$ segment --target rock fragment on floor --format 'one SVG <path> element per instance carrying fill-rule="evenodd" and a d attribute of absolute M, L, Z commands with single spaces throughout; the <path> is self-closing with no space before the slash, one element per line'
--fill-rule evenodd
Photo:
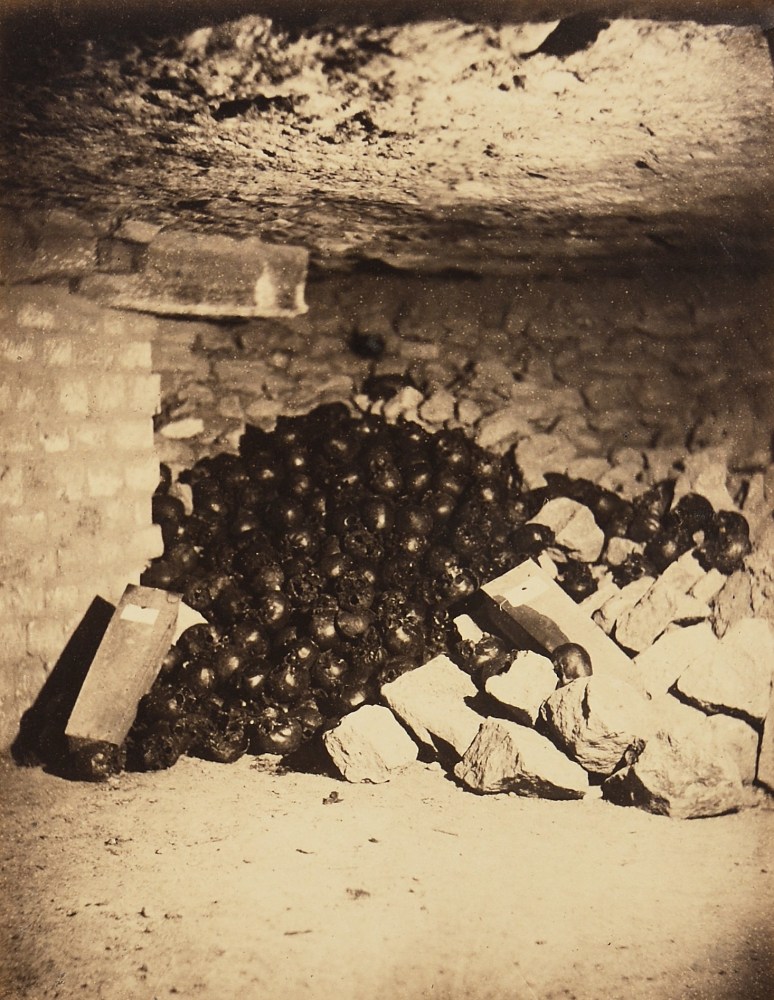
<path fill-rule="evenodd" d="M 745 717 L 761 723 L 766 717 L 769 709 L 774 671 L 774 631 L 767 621 L 749 618 L 738 622 L 718 641 L 708 655 L 696 658 L 677 680 L 676 687 L 681 696 L 709 712 L 739 713 Z"/>
<path fill-rule="evenodd" d="M 652 726 L 647 701 L 632 685 L 614 679 L 593 676 L 574 680 L 553 692 L 541 707 L 538 726 L 558 747 L 590 773 L 608 776 L 619 765 L 624 754 L 631 746 L 648 735 Z"/>
<path fill-rule="evenodd" d="M 421 743 L 436 750 L 443 750 L 450 747 L 461 757 L 473 740 L 483 719 L 467 703 L 467 699 L 475 698 L 477 689 L 469 675 L 464 672 L 446 655 L 440 654 L 415 670 L 407 672 L 381 688 L 382 698 L 399 719 L 410 729 Z"/>
<path fill-rule="evenodd" d="M 558 679 L 551 660 L 547 657 L 532 651 L 518 651 L 507 671 L 488 678 L 485 683 L 485 691 L 504 707 L 515 720 L 524 725 L 534 725 L 538 717 L 542 703 L 549 697 L 556 688 Z"/>
<path fill-rule="evenodd" d="M 417 759 L 418 747 L 388 708 L 378 705 L 364 705 L 344 717 L 336 727 L 323 735 L 323 742 L 332 761 L 343 777 L 350 782 L 382 783 Z"/>
<path fill-rule="evenodd" d="M 582 798 L 589 789 L 588 775 L 579 765 L 572 762 L 547 739 L 532 730 L 513 722 L 492 717 L 482 724 L 474 740 L 453 772 L 469 789 L 481 793 L 513 792 L 520 795 L 556 799 Z"/>
<path fill-rule="evenodd" d="M 743 806 L 746 798 L 739 772 L 734 764 L 707 754 L 706 748 L 665 733 L 660 733 L 649 740 L 636 761 L 607 778 L 602 787 L 603 797 L 614 804 L 637 806 L 656 814 L 684 819 L 714 816 L 737 810 Z"/>

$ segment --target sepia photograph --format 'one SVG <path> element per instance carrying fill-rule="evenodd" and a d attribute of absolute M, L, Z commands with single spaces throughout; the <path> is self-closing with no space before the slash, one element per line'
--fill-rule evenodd
<path fill-rule="evenodd" d="M 774 994 L 774 0 L 2 0 L 0 7 L 0 1000 L 769 1000 Z"/>

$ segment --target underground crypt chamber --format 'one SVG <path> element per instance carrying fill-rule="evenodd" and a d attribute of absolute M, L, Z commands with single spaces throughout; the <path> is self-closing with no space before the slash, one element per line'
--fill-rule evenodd
<path fill-rule="evenodd" d="M 593 795 L 675 817 L 707 817 L 759 804 L 774 783 L 770 711 L 774 649 L 772 592 L 771 65 L 766 24 L 749 17 L 662 20 L 583 13 L 546 20 L 524 5 L 519 17 L 385 19 L 240 16 L 208 23 L 134 24 L 119 34 L 106 17 L 36 43 L 9 17 L 4 34 L 25 39 L 25 60 L 10 60 L 4 109 L 2 514 L 7 538 L 0 603 L 3 642 L 2 733 L 17 762 L 88 780 L 173 767 L 183 754 L 226 764 L 264 754 L 356 782 L 385 782 L 421 758 L 472 792 L 575 799 Z"/>

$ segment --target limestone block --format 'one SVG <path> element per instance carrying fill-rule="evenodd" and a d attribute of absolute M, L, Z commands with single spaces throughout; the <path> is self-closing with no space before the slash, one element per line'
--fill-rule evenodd
<path fill-rule="evenodd" d="M 161 232 L 150 241 L 143 259 L 143 271 L 134 275 L 95 275 L 84 280 L 80 289 L 83 294 L 116 308 L 178 316 L 219 317 L 276 317 L 301 315 L 306 312 L 305 291 L 308 251 L 302 247 L 268 244 L 255 237 L 241 239 L 220 235 L 171 230 Z"/>
<path fill-rule="evenodd" d="M 481 419 L 478 424 L 476 432 L 476 443 L 484 449 L 497 452 L 503 452 L 517 441 L 531 433 L 531 428 L 520 406 L 513 405 L 504 407 Z"/>
<path fill-rule="evenodd" d="M 610 470 L 610 465 L 607 459 L 589 456 L 583 456 L 574 459 L 568 463 L 566 467 L 563 471 L 572 478 L 587 479 L 595 483 Z"/>
<path fill-rule="evenodd" d="M 557 544 L 567 548 L 571 556 L 587 562 L 593 562 L 600 556 L 604 543 L 604 533 L 597 524 L 593 514 L 589 508 L 573 500 L 563 497 L 548 501 L 530 522 L 545 525 L 553 530 Z"/>
<path fill-rule="evenodd" d="M 612 599 L 621 593 L 621 588 L 617 586 L 611 577 L 605 576 L 600 580 L 596 591 L 580 602 L 579 607 L 586 614 L 591 617 Z"/>
<path fill-rule="evenodd" d="M 733 764 L 738 768 L 740 776 L 744 784 L 752 784 L 756 777 L 756 772 L 759 747 L 759 736 L 757 731 L 745 721 L 728 715 L 719 713 L 706 717 L 705 725 L 711 742 L 714 747 L 715 759 Z"/>
<path fill-rule="evenodd" d="M 422 420 L 430 424 L 442 425 L 447 421 L 453 419 L 455 415 L 455 397 L 446 389 L 441 388 L 432 393 L 419 407 L 419 415 Z"/>
<path fill-rule="evenodd" d="M 676 478 L 673 506 L 687 493 L 696 493 L 708 499 L 715 510 L 736 510 L 736 505 L 727 488 L 728 468 L 728 450 L 722 447 L 706 449 L 683 458 L 682 462 L 684 469 Z"/>
<path fill-rule="evenodd" d="M 577 455 L 575 446 L 560 434 L 534 434 L 519 441 L 515 450 L 515 461 L 520 471 L 526 488 L 535 489 L 547 485 L 543 474 L 548 471 L 563 471 Z"/>
<path fill-rule="evenodd" d="M 768 713 L 763 725 L 763 730 L 759 746 L 756 774 L 756 781 L 765 786 L 774 793 L 774 685 L 773 688 Z"/>
<path fill-rule="evenodd" d="M 472 618 L 466 614 L 462 614 L 457 616 L 453 619 L 455 627 L 461 641 L 467 641 L 475 644 L 484 636 L 484 632 Z"/>
<path fill-rule="evenodd" d="M 476 425 L 482 416 L 482 410 L 478 403 L 473 399 L 462 398 L 456 405 L 456 417 L 462 426 L 469 427 Z"/>
<path fill-rule="evenodd" d="M 692 588 L 690 592 L 690 596 L 703 603 L 709 603 L 718 595 L 725 585 L 728 577 L 717 569 L 712 568 L 701 578 L 697 582 Z"/>
<path fill-rule="evenodd" d="M 597 611 L 592 614 L 593 621 L 608 635 L 612 632 L 620 618 L 634 608 L 655 582 L 653 577 L 644 576 L 624 586 L 619 593 L 613 595 Z"/>
<path fill-rule="evenodd" d="M 668 692 L 678 678 L 694 660 L 705 661 L 713 657 L 718 642 L 708 621 L 684 627 L 676 626 L 669 628 L 657 639 L 655 643 L 638 654 L 633 661 L 638 675 L 639 687 L 652 697 Z"/>
<path fill-rule="evenodd" d="M 747 618 L 735 623 L 715 646 L 712 655 L 695 659 L 677 680 L 677 690 L 685 698 L 709 712 L 726 711 L 742 713 L 745 717 L 761 722 L 765 719 L 769 709 L 774 671 L 774 630 L 768 622 L 760 619 Z"/>
<path fill-rule="evenodd" d="M 483 718 L 465 703 L 476 696 L 477 690 L 470 676 L 462 671 L 445 654 L 440 654 L 420 667 L 404 674 L 381 688 L 382 698 L 395 714 L 414 734 L 420 742 L 437 750 L 449 745 L 461 757 L 475 736 Z"/>
<path fill-rule="evenodd" d="M 485 683 L 485 691 L 504 706 L 516 721 L 529 726 L 534 725 L 538 717 L 541 705 L 556 689 L 558 679 L 551 660 L 547 657 L 531 651 L 518 651 L 515 655 L 510 667 L 503 673 L 488 678 Z"/>
<path fill-rule="evenodd" d="M 176 440 L 183 440 L 195 437 L 204 432 L 204 424 L 201 418 L 188 417 L 183 419 L 177 420 L 169 423 L 160 428 L 159 433 L 166 438 Z"/>
<path fill-rule="evenodd" d="M 455 774 L 468 788 L 481 793 L 513 792 L 520 795 L 557 799 L 582 798 L 588 790 L 588 776 L 581 767 L 571 761 L 548 740 L 537 733 L 514 722 L 493 718 L 485 721 L 462 759 L 455 767 Z"/>
<path fill-rule="evenodd" d="M 745 561 L 745 568 L 729 576 L 714 602 L 714 623 L 717 633 L 723 635 L 732 624 L 743 618 L 752 616 L 767 619 L 774 625 L 774 521 L 769 517 L 755 533 L 754 550 Z"/>
<path fill-rule="evenodd" d="M 605 555 L 605 559 L 610 566 L 617 566 L 622 564 L 629 555 L 642 553 L 645 545 L 626 538 L 613 537 L 609 539 Z"/>
<path fill-rule="evenodd" d="M 388 781 L 392 775 L 415 761 L 417 757 L 417 746 L 389 709 L 379 705 L 364 705 L 343 718 L 337 726 L 323 735 L 323 743 L 334 764 L 345 779 L 351 782 L 379 783 Z"/>
<path fill-rule="evenodd" d="M 412 386 L 404 386 L 392 397 L 385 402 L 383 410 L 383 415 L 386 420 L 394 422 L 400 417 L 417 420 L 418 410 L 424 399 L 422 393 Z"/>
<path fill-rule="evenodd" d="M 555 744 L 588 771 L 595 774 L 608 775 L 617 767 L 628 748 L 649 734 L 652 724 L 647 701 L 632 685 L 614 679 L 593 676 L 574 680 L 553 692 L 541 707 L 538 726 Z"/>
<path fill-rule="evenodd" d="M 687 552 L 669 566 L 633 608 L 619 617 L 616 628 L 616 639 L 623 647 L 639 652 L 652 644 L 665 628 L 679 617 L 691 617 L 685 614 L 685 598 L 688 592 L 706 573 L 691 552 Z"/>
<path fill-rule="evenodd" d="M 616 804 L 638 806 L 656 814 L 686 819 L 718 815 L 739 809 L 745 803 L 745 794 L 737 766 L 708 752 L 706 746 L 665 733 L 659 733 L 649 741 L 637 760 L 611 776 L 602 785 L 603 798 Z"/>

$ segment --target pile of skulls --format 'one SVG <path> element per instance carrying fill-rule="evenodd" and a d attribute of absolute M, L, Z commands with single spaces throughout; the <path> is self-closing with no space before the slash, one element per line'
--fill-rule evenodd
<path fill-rule="evenodd" d="M 474 642 L 458 623 L 483 584 L 529 559 L 615 636 L 616 618 L 604 621 L 609 596 L 648 586 L 690 557 L 704 575 L 728 575 L 741 567 L 750 549 L 747 521 L 737 510 L 715 510 L 707 499 L 690 491 L 676 498 L 674 479 L 659 481 L 633 500 L 584 479 L 549 473 L 540 488 L 525 487 L 514 449 L 497 456 L 479 447 L 460 429 L 431 431 L 402 417 L 392 421 L 333 402 L 297 417 L 280 417 L 272 431 L 247 426 L 237 453 L 202 459 L 173 482 L 166 469 L 154 497 L 154 520 L 161 525 L 166 551 L 146 569 L 142 583 L 180 592 L 205 621 L 186 630 L 167 654 L 155 685 L 143 700 L 117 766 L 141 769 L 169 768 L 183 753 L 228 763 L 247 753 L 291 756 L 303 747 L 329 746 L 342 721 L 364 707 L 384 709 L 386 693 L 398 681 L 441 657 L 464 674 L 476 692 L 487 698 L 487 683 L 512 669 L 515 652 L 502 637 L 483 632 Z M 551 668 L 561 673 L 562 664 L 555 654 Z"/>

